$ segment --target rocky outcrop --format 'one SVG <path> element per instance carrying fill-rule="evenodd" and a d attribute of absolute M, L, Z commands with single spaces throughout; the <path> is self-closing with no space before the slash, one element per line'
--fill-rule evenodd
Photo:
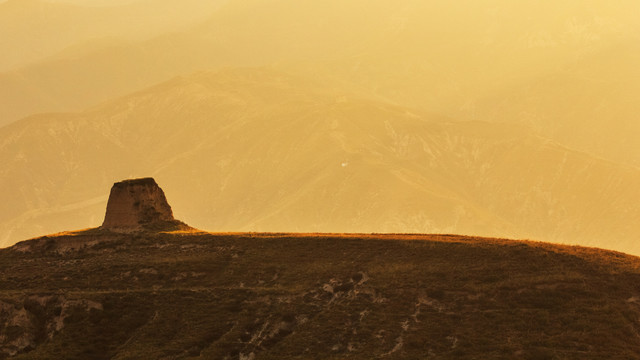
<path fill-rule="evenodd" d="M 9 357 L 35 349 L 38 345 L 51 339 L 65 327 L 65 319 L 75 314 L 88 313 L 93 310 L 102 311 L 103 307 L 101 303 L 85 299 L 70 300 L 63 296 L 53 295 L 32 295 L 20 300 L 0 300 L 0 360 Z"/>
<path fill-rule="evenodd" d="M 172 210 L 166 199 L 164 192 L 158 185 L 153 178 L 142 178 L 122 181 L 114 184 L 111 190 L 104 221 L 101 228 L 114 231 L 134 231 L 139 230 L 152 229 L 178 223 L 173 216 Z"/>

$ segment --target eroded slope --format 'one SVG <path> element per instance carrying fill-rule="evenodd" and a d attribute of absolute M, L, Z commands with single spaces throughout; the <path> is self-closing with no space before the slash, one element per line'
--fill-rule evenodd
<path fill-rule="evenodd" d="M 502 358 L 530 359 L 547 358 L 579 359 L 634 358 L 640 354 L 637 319 L 640 315 L 640 263 L 636 257 L 601 250 L 457 236 L 238 234 L 111 234 L 95 230 L 37 239 L 0 251 L 0 326 L 3 330 L 0 351 L 5 353 L 22 349 L 15 359 L 94 358 L 236 359 L 425 358 L 443 359 Z"/>

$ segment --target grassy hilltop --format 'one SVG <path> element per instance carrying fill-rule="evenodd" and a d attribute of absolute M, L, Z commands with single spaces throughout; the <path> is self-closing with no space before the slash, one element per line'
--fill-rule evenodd
<path fill-rule="evenodd" d="M 443 235 L 208 234 L 198 232 L 115 234 L 93 230 L 39 238 L 0 251 L 0 358 L 29 359 L 456 359 L 626 359 L 640 357 L 640 259 L 611 251 L 528 242 Z"/>

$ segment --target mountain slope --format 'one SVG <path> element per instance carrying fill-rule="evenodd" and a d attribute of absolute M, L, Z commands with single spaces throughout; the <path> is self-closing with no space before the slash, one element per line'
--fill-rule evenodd
<path fill-rule="evenodd" d="M 59 57 L 12 72 L 0 74 L 0 125 L 34 113 L 56 111 L 77 111 L 100 102 L 138 90 L 180 74 L 229 66 L 252 66 L 277 65 L 281 70 L 317 80 L 331 87 L 404 106 L 445 114 L 455 119 L 529 123 L 543 135 L 578 150 L 590 152 L 589 143 L 598 143 L 592 154 L 616 162 L 637 166 L 637 128 L 633 128 L 635 107 L 624 99 L 635 98 L 637 80 L 616 81 L 616 75 L 602 79 L 608 85 L 599 90 L 598 81 L 573 82 L 577 75 L 571 69 L 574 64 L 583 62 L 582 69 L 597 68 L 597 73 L 611 75 L 606 69 L 617 68 L 622 73 L 634 71 L 637 60 L 637 45 L 639 29 L 637 20 L 638 2 L 624 0 L 613 5 L 599 1 L 523 1 L 516 3 L 504 0 L 463 1 L 463 5 L 453 5 L 449 2 L 404 0 L 348 1 L 249 0 L 229 2 L 203 24 L 181 33 L 165 35 L 143 42 L 88 46 L 80 56 Z M 595 121 L 598 129 L 606 128 L 606 142 L 589 127 L 593 121 L 581 122 L 584 115 Z M 515 92 L 523 96 L 513 103 L 504 103 Z M 631 51 L 610 51 L 616 44 Z M 575 103 L 573 108 L 561 107 L 568 102 Z"/>
<path fill-rule="evenodd" d="M 635 257 L 601 250 L 536 243 L 452 236 L 249 234 L 140 233 L 136 235 L 99 234 L 96 230 L 42 238 L 0 250 L 0 358 L 17 351 L 13 359 L 125 359 L 146 358 L 183 359 L 330 359 L 337 358 L 370 359 L 455 358 L 566 359 L 636 358 L 640 352 L 637 320 L 640 315 L 640 261 Z"/>
<path fill-rule="evenodd" d="M 478 100 L 473 107 L 460 112 L 459 117 L 475 117 L 497 121 L 525 123 L 546 136 L 573 148 L 615 161 L 640 167 L 640 143 L 634 139 L 640 138 L 640 124 L 637 120 L 637 115 L 640 109 L 635 99 L 640 98 L 640 73 L 636 65 L 640 60 L 640 47 L 637 40 L 615 45 L 577 61 L 563 69 L 532 80 L 511 85 L 502 90 Z"/>
<path fill-rule="evenodd" d="M 212 73 L 200 73 L 176 79 L 78 114 L 39 115 L 0 129 L 0 157 L 7 166 L 1 171 L 0 186 L 18 190 L 4 194 L 0 224 L 6 245 L 37 234 L 96 225 L 103 213 L 104 191 L 117 178 L 154 176 L 175 196 L 175 211 L 199 228 L 238 231 L 403 232 L 484 234 L 493 236 L 528 237 L 599 246 L 639 253 L 636 236 L 640 194 L 640 171 L 594 158 L 531 134 L 526 128 L 478 122 L 451 122 L 443 118 L 376 101 L 364 100 L 297 77 L 265 69 L 233 69 Z"/>

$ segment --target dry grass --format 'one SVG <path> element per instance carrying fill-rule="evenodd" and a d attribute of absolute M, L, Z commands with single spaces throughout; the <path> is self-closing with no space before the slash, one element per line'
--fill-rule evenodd
<path fill-rule="evenodd" d="M 9 327 L 7 310 L 0 315 L 0 329 L 8 334 L 4 344 L 31 331 L 36 346 L 15 358 L 117 359 L 152 358 L 183 359 L 234 359 L 254 353 L 257 359 L 425 359 L 495 359 L 568 359 L 637 358 L 640 354 L 640 258 L 615 252 L 534 242 L 441 235 L 203 233 L 190 230 L 170 233 L 107 234 L 89 231 L 37 239 L 0 252 L 0 301 L 28 311 L 31 324 L 22 328 Z M 92 301 L 103 305 L 101 310 L 64 305 L 74 301 Z M 61 331 L 49 331 L 60 312 L 66 314 Z M 53 297 L 45 303 L 29 300 L 35 297 Z"/>

